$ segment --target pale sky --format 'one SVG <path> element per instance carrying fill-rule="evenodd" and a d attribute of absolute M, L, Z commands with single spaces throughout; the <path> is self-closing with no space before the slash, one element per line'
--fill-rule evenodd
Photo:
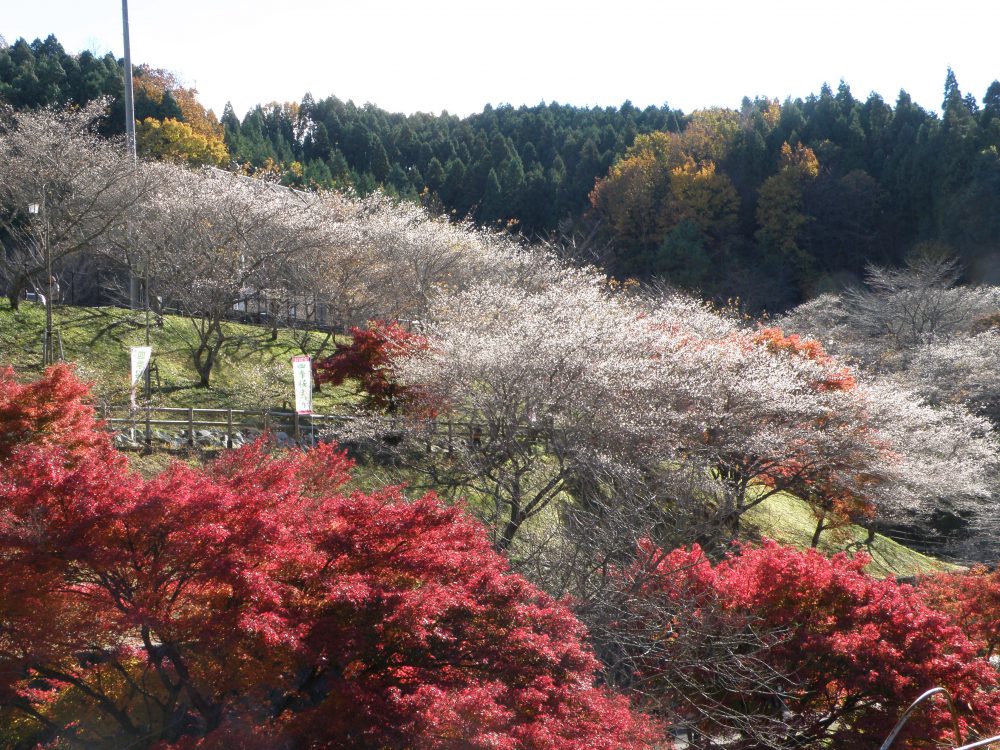
<path fill-rule="evenodd" d="M 130 0 L 129 9 L 133 61 L 171 70 L 186 84 L 198 88 L 201 102 L 219 114 L 228 99 L 241 117 L 256 103 L 299 101 L 308 90 L 317 100 L 332 95 L 392 111 L 467 114 L 480 111 L 486 103 L 532 104 L 555 101 L 577 105 L 669 105 L 687 112 L 707 106 L 738 107 L 743 96 L 802 97 L 845 79 L 857 99 L 876 91 L 892 104 L 903 87 L 925 109 L 939 110 L 947 66 L 954 68 L 961 90 L 981 99 L 991 81 L 1000 78 L 1000 57 L 994 42 L 1000 16 L 997 0 L 904 1 L 720 0 L 604 0 L 512 0 L 492 3 L 452 0 L 357 2 L 310 0 Z M 0 33 L 9 43 L 22 36 L 29 40 L 54 33 L 69 53 L 90 49 L 122 56 L 121 0 L 1 0 Z"/>

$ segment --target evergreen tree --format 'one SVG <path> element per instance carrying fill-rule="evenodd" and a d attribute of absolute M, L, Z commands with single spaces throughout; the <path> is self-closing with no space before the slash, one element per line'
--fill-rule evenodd
<path fill-rule="evenodd" d="M 431 157 L 424 172 L 425 178 L 425 185 L 431 190 L 436 192 L 440 189 L 444 182 L 445 178 L 445 171 L 440 161 L 435 157 Z"/>
<path fill-rule="evenodd" d="M 479 208 L 476 214 L 476 218 L 483 223 L 494 223 L 505 217 L 505 203 L 502 188 L 495 170 L 491 168 L 488 173 L 485 188 Z"/>

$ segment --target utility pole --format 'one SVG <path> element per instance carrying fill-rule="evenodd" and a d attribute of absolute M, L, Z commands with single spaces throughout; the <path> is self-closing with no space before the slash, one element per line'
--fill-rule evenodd
<path fill-rule="evenodd" d="M 136 190 L 138 190 L 138 166 L 135 127 L 133 75 L 131 56 L 127 0 L 122 0 L 123 35 L 124 49 L 124 80 L 126 132 L 127 149 L 133 161 L 134 170 L 136 174 Z M 149 270 L 148 250 L 144 254 L 141 292 L 145 317 L 145 344 L 150 347 L 150 298 L 148 282 Z M 140 280 L 131 268 L 132 264 L 130 261 L 130 309 L 137 309 L 140 301 Z M 151 366 L 147 365 L 145 373 L 144 394 L 148 402 L 151 394 Z M 149 413 L 147 408 L 146 436 L 148 445 L 150 437 Z M 132 237 L 131 230 L 127 227 L 127 236 L 129 243 Z"/>
<path fill-rule="evenodd" d="M 137 162 L 134 107 L 133 80 L 130 48 L 127 0 L 122 0 L 123 29 L 124 43 L 124 80 L 126 131 L 127 146 L 133 161 Z"/>
<path fill-rule="evenodd" d="M 137 170 L 137 154 L 135 128 L 134 99 L 132 67 L 130 48 L 128 13 L 127 0 L 122 0 L 123 35 L 124 41 L 124 82 L 126 146 Z M 134 310 L 139 308 L 139 280 L 132 268 L 133 264 L 130 262 L 129 296 L 130 308 Z M 129 228 L 126 227 L 127 242 L 131 235 Z"/>

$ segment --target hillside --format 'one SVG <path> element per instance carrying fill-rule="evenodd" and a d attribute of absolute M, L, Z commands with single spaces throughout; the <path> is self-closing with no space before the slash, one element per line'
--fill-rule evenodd
<path fill-rule="evenodd" d="M 188 319 L 168 315 L 150 331 L 159 373 L 151 401 L 156 406 L 194 407 L 283 408 L 292 397 L 290 357 L 302 352 L 295 338 L 304 334 L 282 329 L 274 342 L 268 329 L 235 323 L 229 324 L 238 344 L 224 350 L 210 389 L 196 387 L 197 375 L 189 359 L 193 336 Z M 118 308 L 57 307 L 53 308 L 55 325 L 60 332 L 66 360 L 75 362 L 81 375 L 94 382 L 93 390 L 99 401 L 112 404 L 128 403 L 128 349 L 144 342 L 143 314 Z M 923 555 L 879 534 L 871 546 L 862 545 L 866 531 L 854 525 L 825 533 L 820 547 L 826 554 L 863 549 L 874 558 L 868 569 L 873 575 L 906 577 L 941 570 L 953 570 L 957 567 Z M 44 328 L 44 310 L 40 305 L 25 302 L 15 314 L 4 301 L 0 303 L 0 361 L 14 365 L 19 373 L 34 376 L 41 373 L 41 335 Z M 742 535 L 751 539 L 765 536 L 803 549 L 808 547 L 815 522 L 807 504 L 782 493 L 746 514 Z M 319 414 L 342 410 L 354 399 L 352 388 L 327 389 L 315 395 L 315 409 Z M 356 486 L 388 481 L 385 467 L 360 467 L 355 477 Z M 146 474 L 154 474 L 166 466 L 169 459 L 155 454 L 151 457 L 133 457 L 133 463 Z M 315 347 L 325 336 L 314 333 L 311 339 Z"/>
<path fill-rule="evenodd" d="M 908 577 L 945 571 L 956 571 L 964 568 L 919 553 L 881 534 L 876 534 L 873 544 L 865 544 L 868 531 L 854 524 L 824 532 L 818 549 L 829 555 L 844 551 L 850 552 L 863 551 L 873 558 L 865 570 L 877 577 Z M 743 520 L 742 534 L 751 539 L 765 537 L 803 549 L 809 547 L 816 523 L 814 514 L 806 503 L 791 495 L 780 492 L 748 512 Z"/>

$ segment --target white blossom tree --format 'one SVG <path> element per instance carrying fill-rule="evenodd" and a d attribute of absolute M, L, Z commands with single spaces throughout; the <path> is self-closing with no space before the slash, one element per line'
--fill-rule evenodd
<path fill-rule="evenodd" d="M 307 196 L 265 182 L 213 170 L 192 171 L 176 165 L 148 164 L 158 188 L 142 209 L 141 239 L 150 256 L 149 282 L 152 292 L 190 319 L 196 336 L 192 350 L 193 362 L 202 386 L 208 386 L 219 353 L 232 334 L 224 324 L 242 304 L 275 288 L 286 288 L 288 260 L 313 251 L 322 241 L 321 222 L 317 219 L 316 203 Z"/>
<path fill-rule="evenodd" d="M 449 460 L 431 467 L 434 482 L 481 499 L 481 511 L 494 528 L 496 546 L 507 550 L 525 524 L 540 514 L 584 476 L 617 475 L 628 468 L 624 448 L 639 448 L 642 435 L 653 431 L 653 421 L 641 422 L 635 418 L 635 377 L 651 366 L 647 345 L 657 335 L 594 273 L 552 267 L 526 285 L 486 281 L 442 299 L 431 309 L 430 348 L 402 363 L 401 373 L 408 382 L 419 383 L 433 401 L 472 425 L 473 435 Z"/>
<path fill-rule="evenodd" d="M 46 274 L 45 247 L 56 270 L 62 261 L 82 251 L 104 253 L 110 244 L 121 243 L 128 219 L 141 199 L 147 194 L 149 185 L 142 172 L 136 170 L 120 141 L 109 141 L 96 134 L 96 124 L 104 113 L 104 102 L 97 101 L 79 109 L 46 109 L 10 113 L 0 118 L 0 275 L 12 307 L 16 307 L 24 291 Z M 40 204 L 40 214 L 32 218 L 27 214 L 30 203 Z"/>

